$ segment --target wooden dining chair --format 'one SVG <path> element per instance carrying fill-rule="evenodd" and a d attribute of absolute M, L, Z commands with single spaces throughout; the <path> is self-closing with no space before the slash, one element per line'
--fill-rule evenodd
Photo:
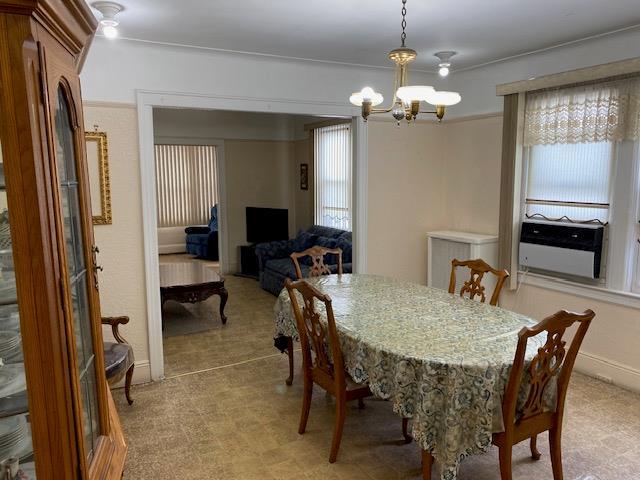
<path fill-rule="evenodd" d="M 336 399 L 336 411 L 333 438 L 329 458 L 330 463 L 335 463 L 339 449 L 346 415 L 346 402 L 357 399 L 360 407 L 364 407 L 363 398 L 373 395 L 368 386 L 355 383 L 345 370 L 342 352 L 338 336 L 330 297 L 320 292 L 304 280 L 293 282 L 287 278 L 285 285 L 290 296 L 302 348 L 304 378 L 303 401 L 298 433 L 302 434 L 305 432 L 311 404 L 313 385 L 317 384 Z M 326 312 L 326 326 L 320 320 L 320 315 L 316 308 L 316 303 L 322 303 Z M 299 304 L 297 294 L 300 294 L 303 304 Z"/>
<path fill-rule="evenodd" d="M 297 279 L 302 279 L 303 277 L 301 268 L 298 259 L 305 257 L 311 257 L 312 264 L 307 275 L 313 277 L 332 274 L 329 266 L 324 263 L 325 257 L 327 255 L 336 255 L 338 260 L 337 274 L 343 274 L 342 261 L 342 249 L 338 248 L 329 248 L 316 245 L 301 252 L 293 252 L 290 256 L 294 265 Z"/>
<path fill-rule="evenodd" d="M 576 357 L 586 333 L 595 314 L 591 309 L 580 314 L 562 310 L 546 318 L 533 327 L 524 327 L 518 334 L 519 338 L 513 363 L 503 399 L 502 412 L 505 428 L 503 432 L 493 434 L 492 443 L 499 448 L 501 480 L 512 480 L 512 447 L 523 440 L 529 439 L 532 458 L 539 461 L 541 455 L 537 448 L 537 434 L 549 431 L 550 455 L 554 480 L 563 480 L 563 474 L 561 454 L 561 435 L 566 393 Z M 529 339 L 546 331 L 546 341 L 529 364 L 525 366 L 525 356 Z M 545 391 L 551 382 L 556 383 L 555 410 L 546 408 Z M 423 451 L 423 479 L 430 480 L 433 458 L 430 453 Z M 567 350 L 563 337 L 567 329 L 576 323 L 580 324 Z M 526 376 L 525 386 L 529 390 L 523 403 L 517 401 Z"/>
<path fill-rule="evenodd" d="M 482 284 L 483 277 L 486 273 L 490 273 L 497 277 L 497 282 L 490 300 L 490 305 L 495 306 L 497 305 L 501 290 L 505 281 L 509 276 L 508 270 L 497 270 L 488 265 L 484 260 L 480 259 L 461 261 L 453 259 L 448 293 L 455 294 L 456 284 L 456 271 L 457 267 L 467 267 L 470 272 L 470 277 L 468 281 L 465 281 L 459 292 L 460 296 L 464 296 L 468 294 L 470 299 L 474 299 L 477 295 L 482 303 L 486 301 L 485 288 Z"/>
<path fill-rule="evenodd" d="M 303 278 L 302 271 L 298 259 L 306 257 L 311 257 L 312 264 L 308 273 L 310 277 L 313 277 L 332 274 L 331 270 L 324 262 L 325 256 L 331 254 L 336 255 L 338 260 L 337 274 L 341 275 L 343 273 L 342 262 L 342 249 L 338 248 L 333 249 L 320 246 L 313 246 L 301 252 L 293 252 L 290 256 L 294 265 L 296 276 L 299 280 Z M 294 372 L 294 358 L 293 354 L 294 346 L 292 337 L 287 337 L 287 351 L 289 363 L 289 376 L 286 380 L 286 384 L 290 386 L 293 382 Z"/>

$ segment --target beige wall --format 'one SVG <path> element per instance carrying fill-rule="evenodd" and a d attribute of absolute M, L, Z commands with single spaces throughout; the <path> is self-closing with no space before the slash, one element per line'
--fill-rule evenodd
<path fill-rule="evenodd" d="M 134 106 L 95 106 L 85 103 L 84 112 L 86 130 L 93 130 L 95 124 L 99 130 L 107 132 L 113 225 L 94 225 L 95 241 L 100 250 L 98 261 L 105 268 L 99 275 L 102 316 L 129 315 L 130 323 L 122 328 L 122 333 L 133 346 L 136 360 L 135 381 L 149 381 L 149 356 L 143 250 L 143 243 L 137 125 L 137 114 Z M 110 338 L 110 332 L 105 329 L 105 338 Z"/>
<path fill-rule="evenodd" d="M 294 163 L 293 182 L 295 217 L 295 230 L 290 232 L 290 236 L 295 235 L 300 229 L 306 229 L 312 225 L 314 220 L 314 213 L 313 209 L 314 205 L 313 168 L 313 158 L 311 150 L 311 141 L 308 139 L 294 141 Z M 309 179 L 309 190 L 303 190 L 300 187 L 300 165 L 304 163 L 308 165 Z"/>
<path fill-rule="evenodd" d="M 445 162 L 446 207 L 447 229 L 487 234 L 497 234 L 500 187 L 502 116 L 490 116 L 473 120 L 456 120 L 443 124 L 445 141 L 441 151 Z"/>
<path fill-rule="evenodd" d="M 369 273 L 381 274 L 419 283 L 426 283 L 427 267 L 426 232 L 446 226 L 446 190 L 445 186 L 446 172 L 446 160 L 441 153 L 445 140 L 445 126 L 428 123 L 419 123 L 398 128 L 393 122 L 369 120 L 368 167 L 368 204 L 367 261 Z"/>
<path fill-rule="evenodd" d="M 251 206 L 289 209 L 289 232 L 291 236 L 295 227 L 295 219 L 291 207 L 294 201 L 293 182 L 292 178 L 294 162 L 294 143 L 290 141 L 272 141 L 230 140 L 225 142 L 225 150 L 224 157 L 226 173 L 227 210 L 229 248 L 229 266 L 231 271 L 239 270 L 239 246 L 248 244 L 246 237 L 246 222 L 245 207 Z"/>

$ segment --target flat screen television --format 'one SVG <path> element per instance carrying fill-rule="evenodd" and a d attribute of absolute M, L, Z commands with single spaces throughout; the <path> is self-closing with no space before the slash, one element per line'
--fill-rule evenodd
<path fill-rule="evenodd" d="M 282 209 L 251 207 L 246 207 L 246 219 L 247 241 L 252 244 L 280 240 L 286 240 L 289 238 L 288 225 L 288 209 Z"/>

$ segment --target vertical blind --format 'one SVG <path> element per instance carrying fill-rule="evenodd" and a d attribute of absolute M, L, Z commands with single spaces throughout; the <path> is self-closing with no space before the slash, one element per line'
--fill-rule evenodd
<path fill-rule="evenodd" d="M 352 138 L 350 124 L 341 124 L 314 129 L 315 223 L 321 225 L 347 230 L 351 230 L 352 222 Z"/>
<path fill-rule="evenodd" d="M 158 227 L 165 227 L 195 225 L 208 223 L 211 207 L 218 202 L 216 167 L 216 151 L 215 146 L 187 145 L 155 145 L 156 181 L 156 187 L 158 211 Z"/>
<path fill-rule="evenodd" d="M 528 170 L 526 196 L 526 214 L 531 215 L 537 214 L 550 219 L 557 219 L 565 216 L 577 221 L 584 221 L 596 219 L 604 222 L 608 221 L 614 153 L 614 143 L 609 141 L 602 142 L 542 145 L 535 145 L 528 148 Z"/>

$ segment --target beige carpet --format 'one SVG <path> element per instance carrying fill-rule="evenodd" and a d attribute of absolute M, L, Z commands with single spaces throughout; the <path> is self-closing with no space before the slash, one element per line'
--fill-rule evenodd
<path fill-rule="evenodd" d="M 368 399 L 365 410 L 358 410 L 355 405 L 349 410 L 338 462 L 328 464 L 334 409 L 333 403 L 319 388 L 315 389 L 307 434 L 297 435 L 301 398 L 301 385 L 299 372 L 291 388 L 283 383 L 288 373 L 287 359 L 272 347 L 274 297 L 261 290 L 254 280 L 228 277 L 229 302 L 227 308 L 228 323 L 224 328 L 218 320 L 209 331 L 200 334 L 169 337 L 165 342 L 167 376 L 175 376 L 162 382 L 133 388 L 134 404 L 127 407 L 122 390 L 114 393 L 129 446 L 125 480 L 222 479 L 226 480 L 315 479 L 420 479 L 420 454 L 415 444 L 401 445 L 401 423 L 388 402 Z M 640 476 L 640 396 L 575 373 L 569 391 L 563 442 L 565 480 L 638 480 Z M 529 459 L 527 443 L 517 446 L 514 452 L 514 480 L 543 480 L 552 478 L 546 434 L 537 442 L 544 457 L 536 463 Z M 460 471 L 459 480 L 500 480 L 496 448 L 487 454 L 464 460 Z M 218 298 L 214 297 L 202 305 L 203 311 L 217 316 Z"/>

